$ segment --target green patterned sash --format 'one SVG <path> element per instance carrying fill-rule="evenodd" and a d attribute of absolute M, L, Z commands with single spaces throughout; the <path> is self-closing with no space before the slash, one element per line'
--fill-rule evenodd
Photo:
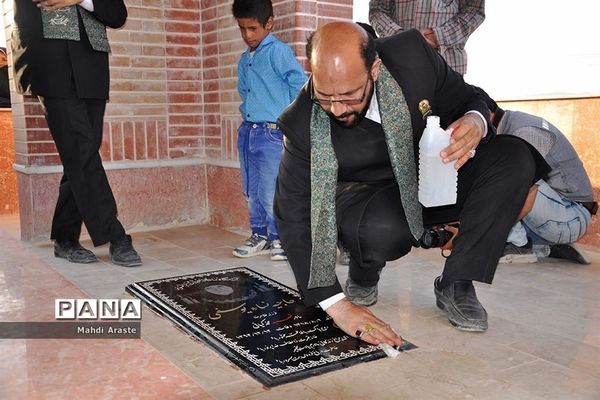
<path fill-rule="evenodd" d="M 331 139 L 331 119 L 317 103 L 313 104 L 310 127 L 311 131 L 311 227 L 312 249 L 308 288 L 331 286 L 336 282 L 335 266 L 336 258 L 337 230 L 335 211 L 335 198 L 337 181 L 338 165 Z M 417 195 L 417 177 L 413 143 L 413 135 L 409 110 L 401 88 L 382 63 L 376 86 L 376 90 L 382 121 L 382 127 L 384 131 L 392 168 L 400 190 L 402 204 L 412 235 L 418 240 L 423 232 L 422 210 Z"/>

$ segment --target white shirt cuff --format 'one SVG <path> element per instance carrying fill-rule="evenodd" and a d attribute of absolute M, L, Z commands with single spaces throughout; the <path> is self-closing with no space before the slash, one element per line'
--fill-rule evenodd
<path fill-rule="evenodd" d="M 345 298 L 345 293 L 341 292 L 324 300 L 320 302 L 319 301 L 319 305 L 324 311 L 339 301 Z"/>
<path fill-rule="evenodd" d="M 480 112 L 475 110 L 471 110 L 471 111 L 466 112 L 466 114 L 473 113 L 477 114 L 482 120 L 484 124 L 484 130 L 482 136 L 482 138 L 486 136 L 488 129 L 488 124 L 486 119 Z"/>
<path fill-rule="evenodd" d="M 78 5 L 86 10 L 90 12 L 92 12 L 94 11 L 94 7 L 93 0 L 82 0 Z"/>

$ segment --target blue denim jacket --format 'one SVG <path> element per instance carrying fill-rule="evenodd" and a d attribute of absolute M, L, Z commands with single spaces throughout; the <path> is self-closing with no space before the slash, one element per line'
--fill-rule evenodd
<path fill-rule="evenodd" d="M 270 33 L 263 40 L 252 55 L 249 48 L 243 53 L 238 64 L 238 89 L 242 102 L 239 108 L 243 119 L 250 122 L 275 122 L 281 113 L 297 96 L 301 88 L 305 84 L 307 77 L 290 47 L 280 41 Z"/>

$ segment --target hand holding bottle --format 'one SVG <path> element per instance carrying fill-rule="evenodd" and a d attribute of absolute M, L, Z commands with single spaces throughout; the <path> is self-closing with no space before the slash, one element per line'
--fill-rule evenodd
<path fill-rule="evenodd" d="M 450 145 L 443 149 L 440 154 L 444 163 L 449 163 L 455 160 L 454 167 L 457 170 L 465 164 L 474 154 L 471 150 L 475 150 L 486 133 L 483 121 L 479 115 L 475 113 L 468 113 L 449 126 L 447 131 L 451 131 L 451 136 Z"/>

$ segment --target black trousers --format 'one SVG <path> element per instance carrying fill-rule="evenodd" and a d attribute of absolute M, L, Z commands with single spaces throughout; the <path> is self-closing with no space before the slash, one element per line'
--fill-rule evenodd
<path fill-rule="evenodd" d="M 513 137 L 503 136 L 493 138 L 491 143 L 479 147 L 475 157 L 459 169 L 457 203 L 456 208 L 460 222 L 460 231 L 454 241 L 452 253 L 446 261 L 442 277 L 448 282 L 461 279 L 491 283 L 508 234 L 522 207 L 528 191 L 543 167 L 538 167 L 539 158 L 525 142 Z M 394 182 L 374 184 L 352 183 L 341 183 L 338 187 L 336 202 L 339 239 L 350 252 L 349 277 L 363 286 L 373 286 L 379 281 L 379 274 L 386 262 L 400 258 L 409 252 L 416 242 L 409 229 L 401 203 L 398 185 Z M 447 223 L 457 220 L 450 213 Z M 424 208 L 424 220 L 428 220 L 428 210 Z"/>
<path fill-rule="evenodd" d="M 94 245 L 98 246 L 113 240 L 122 238 L 126 233 L 117 218 L 117 206 L 98 152 L 102 143 L 103 121 L 106 101 L 102 99 L 88 99 L 39 97 L 46 119 L 63 165 L 63 175 L 60 183 L 59 194 L 52 223 L 51 238 L 58 241 L 79 239 L 82 222 L 85 224 Z"/>

